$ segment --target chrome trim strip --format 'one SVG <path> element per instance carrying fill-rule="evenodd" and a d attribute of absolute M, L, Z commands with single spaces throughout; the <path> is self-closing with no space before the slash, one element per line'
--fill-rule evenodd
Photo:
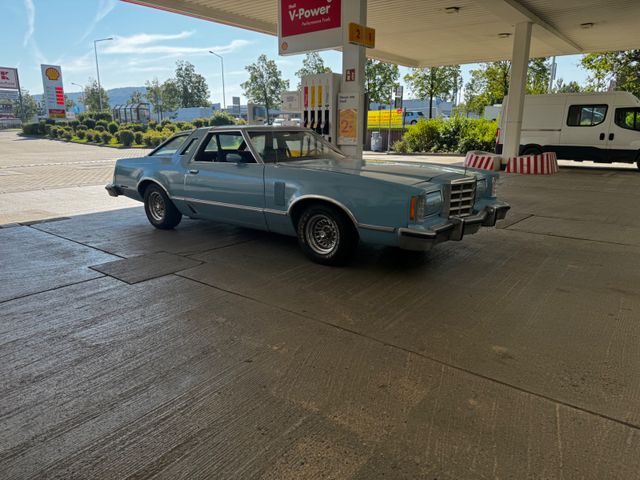
<path fill-rule="evenodd" d="M 241 209 L 242 210 L 261 212 L 264 212 L 264 209 L 259 207 L 253 207 L 244 205 L 234 204 L 227 203 L 214 201 L 197 199 L 189 197 L 171 197 L 172 199 L 182 201 L 194 203 L 198 203 L 229 208 Z"/>
<path fill-rule="evenodd" d="M 396 229 L 393 227 L 384 226 L 367 224 L 358 224 L 357 227 L 362 229 L 373 230 L 371 231 L 389 232 L 393 233 Z"/>
<path fill-rule="evenodd" d="M 282 210 L 272 209 L 257 207 L 253 207 L 244 205 L 221 202 L 209 200 L 205 200 L 197 199 L 190 197 L 169 197 L 173 200 L 185 201 L 185 202 L 205 204 L 227 208 L 232 208 L 241 210 L 252 211 L 263 213 L 273 214 L 274 215 L 287 216 L 289 212 Z"/>

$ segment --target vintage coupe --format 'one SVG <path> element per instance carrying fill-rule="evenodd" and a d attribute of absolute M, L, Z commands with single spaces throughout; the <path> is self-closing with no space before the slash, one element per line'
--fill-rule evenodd
<path fill-rule="evenodd" d="M 117 160 L 112 184 L 105 186 L 111 196 L 123 195 L 144 202 L 146 215 L 153 226 L 160 229 L 171 229 L 178 225 L 183 215 L 193 218 L 209 219 L 298 237 L 301 248 L 312 260 L 325 264 L 339 264 L 349 259 L 359 240 L 412 250 L 427 250 L 437 243 L 449 240 L 461 240 L 464 235 L 477 232 L 481 226 L 492 226 L 506 215 L 509 205 L 496 199 L 497 173 L 422 163 L 369 162 L 347 157 L 323 138 L 310 130 L 297 127 L 235 126 L 204 128 L 175 135 L 144 157 Z"/>

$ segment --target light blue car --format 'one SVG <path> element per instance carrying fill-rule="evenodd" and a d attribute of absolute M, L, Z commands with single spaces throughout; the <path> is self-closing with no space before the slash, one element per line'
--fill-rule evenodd
<path fill-rule="evenodd" d="M 111 196 L 123 195 L 144 202 L 146 214 L 151 224 L 160 229 L 172 229 L 179 224 L 183 215 L 193 218 L 208 219 L 298 237 L 301 248 L 313 261 L 331 265 L 343 263 L 351 257 L 359 241 L 424 251 L 445 240 L 461 240 L 465 235 L 477 232 L 481 226 L 492 226 L 506 215 L 509 205 L 496 199 L 497 173 L 422 163 L 369 162 L 347 157 L 323 138 L 310 130 L 296 127 L 234 126 L 207 128 L 176 134 L 145 157 L 117 160 L 113 182 L 105 187 Z"/>

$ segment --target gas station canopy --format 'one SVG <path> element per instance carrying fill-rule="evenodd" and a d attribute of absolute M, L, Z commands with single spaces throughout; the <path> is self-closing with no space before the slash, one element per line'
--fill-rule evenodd
<path fill-rule="evenodd" d="M 531 22 L 533 26 L 530 57 L 573 54 L 586 52 L 637 49 L 640 45 L 637 21 L 640 16 L 640 1 L 636 0 L 437 0 L 368 0 L 367 24 L 376 29 L 376 48 L 367 51 L 367 56 L 386 61 L 414 67 L 469 63 L 511 59 L 513 45 L 511 40 L 515 25 L 522 22 Z M 131 2 L 277 36 L 277 0 L 124 0 Z"/>

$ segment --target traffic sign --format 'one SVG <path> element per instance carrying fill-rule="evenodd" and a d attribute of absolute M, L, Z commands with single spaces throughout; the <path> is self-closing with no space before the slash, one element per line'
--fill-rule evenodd
<path fill-rule="evenodd" d="M 349 23 L 349 43 L 363 46 L 369 48 L 375 48 L 375 29 L 366 26 L 353 23 Z"/>

